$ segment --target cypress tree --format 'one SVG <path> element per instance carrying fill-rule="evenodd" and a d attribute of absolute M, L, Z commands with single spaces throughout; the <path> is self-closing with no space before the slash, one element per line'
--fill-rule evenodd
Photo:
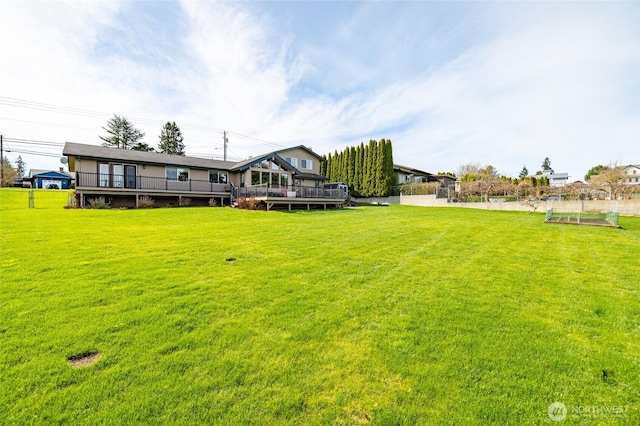
<path fill-rule="evenodd" d="M 320 167 L 319 174 L 322 176 L 326 177 L 326 169 L 327 159 L 325 155 L 323 155 L 319 165 Z"/>
<path fill-rule="evenodd" d="M 386 140 L 385 149 L 384 175 L 386 176 L 385 196 L 391 195 L 395 181 L 394 167 L 393 156 L 393 152 L 391 140 Z"/>
<path fill-rule="evenodd" d="M 341 172 L 341 182 L 346 183 L 348 182 L 348 173 L 349 153 L 349 149 L 347 148 L 343 151 L 342 155 Z"/>
<path fill-rule="evenodd" d="M 373 185 L 374 183 L 375 192 L 377 197 L 382 197 L 384 193 L 385 180 L 384 173 L 384 154 L 385 156 L 384 147 L 385 143 L 384 139 L 380 139 L 380 142 L 376 142 L 376 157 L 374 179 Z"/>
<path fill-rule="evenodd" d="M 362 145 L 360 145 L 355 148 L 354 175 L 353 178 L 353 191 L 355 195 L 360 195 L 361 187 L 361 181 L 362 165 L 361 167 L 362 159 Z"/>
<path fill-rule="evenodd" d="M 354 180 L 355 174 L 356 147 L 350 147 L 349 150 L 348 176 L 347 178 L 348 182 L 347 183 L 353 192 L 355 178 Z"/>
<path fill-rule="evenodd" d="M 360 151 L 359 166 L 360 171 L 358 175 L 358 183 L 360 192 L 364 191 L 364 182 L 366 170 L 365 163 L 365 153 L 366 149 L 364 144 L 362 141 L 359 147 Z"/>
<path fill-rule="evenodd" d="M 377 141 L 373 140 L 370 140 L 369 145 L 369 163 L 368 167 L 369 171 L 368 177 L 368 181 L 367 185 L 370 196 L 377 196 L 376 187 L 376 175 L 378 151 L 377 148 Z"/>
<path fill-rule="evenodd" d="M 330 182 L 336 182 L 338 178 L 339 164 L 339 158 L 337 150 L 334 151 L 333 159 L 331 167 L 331 173 Z"/>
<path fill-rule="evenodd" d="M 370 153 L 369 144 L 364 146 L 363 155 L 363 162 L 362 189 L 362 196 L 366 197 L 370 196 L 369 184 L 370 162 Z"/>

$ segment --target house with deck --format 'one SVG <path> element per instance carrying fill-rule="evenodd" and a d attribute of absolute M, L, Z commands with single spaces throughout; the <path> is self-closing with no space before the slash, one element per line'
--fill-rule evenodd
<path fill-rule="evenodd" d="M 75 174 L 77 196 L 79 205 L 85 207 L 89 198 L 102 197 L 113 207 L 137 207 L 142 196 L 152 197 L 157 205 L 184 205 L 184 199 L 188 197 L 190 205 L 207 205 L 214 201 L 221 206 L 233 204 L 240 197 L 254 197 L 269 209 L 274 208 L 312 208 L 343 207 L 345 200 L 340 189 L 325 189 L 324 184 L 325 178 L 319 174 L 321 156 L 303 145 L 271 152 L 238 162 L 165 154 L 74 143 L 66 143 L 62 154 L 68 157 L 69 170 Z"/>

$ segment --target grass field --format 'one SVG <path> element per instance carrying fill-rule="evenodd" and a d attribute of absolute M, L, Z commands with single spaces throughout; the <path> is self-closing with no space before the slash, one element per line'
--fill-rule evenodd
<path fill-rule="evenodd" d="M 3 189 L 0 193 L 0 424 L 95 423 L 186 424 L 557 424 L 548 415 L 548 406 L 557 400 L 569 408 L 565 424 L 638 424 L 640 420 L 640 218 L 620 217 L 622 229 L 544 225 L 544 214 L 394 206 L 290 213 L 233 210 L 229 208 L 187 208 L 132 210 L 65 210 L 66 192 L 35 191 L 35 209 L 27 209 L 27 191 Z M 67 361 L 71 356 L 98 351 L 103 356 L 93 365 L 73 369 Z"/>

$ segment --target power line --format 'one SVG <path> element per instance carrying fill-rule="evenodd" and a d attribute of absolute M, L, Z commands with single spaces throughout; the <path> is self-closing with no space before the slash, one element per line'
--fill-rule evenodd
<path fill-rule="evenodd" d="M 5 148 L 4 151 L 13 153 L 26 154 L 43 156 L 56 157 L 56 158 L 61 157 L 61 154 L 50 153 L 38 151 L 32 151 L 19 149 L 9 148 Z"/>
<path fill-rule="evenodd" d="M 55 113 L 73 115 L 97 119 L 108 119 L 112 118 L 114 114 L 103 112 L 39 102 L 0 96 L 0 105 L 5 105 L 11 107 L 29 109 Z M 287 146 L 233 131 L 227 131 L 227 135 L 233 135 L 238 138 L 248 140 L 256 143 L 282 148 L 286 148 Z M 225 130 L 221 128 L 211 127 L 193 124 L 183 123 L 180 127 L 184 129 L 222 134 Z M 142 124 L 161 126 L 166 122 L 142 117 L 129 116 L 127 118 Z M 74 128 L 74 126 L 67 126 L 58 124 L 16 119 L 8 118 L 1 118 L 1 119 L 31 123 Z M 90 130 L 86 128 L 76 127 L 75 128 Z"/>
<path fill-rule="evenodd" d="M 17 143 L 22 144 L 31 145 L 54 146 L 59 147 L 64 146 L 65 142 L 42 141 L 26 139 L 10 138 L 5 138 L 5 141 Z"/>
<path fill-rule="evenodd" d="M 4 105 L 12 107 L 31 109 L 57 113 L 68 114 L 93 118 L 109 119 L 114 115 L 109 113 L 82 109 L 51 104 L 6 97 L 0 97 L 0 105 Z M 182 128 L 219 133 L 224 129 L 186 123 L 181 125 Z M 127 118 L 143 124 L 160 125 L 165 125 L 164 121 L 142 117 L 128 116 Z M 20 120 L 15 121 L 24 121 Z"/>
<path fill-rule="evenodd" d="M 43 125 L 59 127 L 79 129 L 82 130 L 96 130 L 93 128 L 82 127 L 76 126 L 66 125 L 53 123 L 25 120 L 17 119 L 5 117 L 0 117 L 0 120 L 14 121 L 18 122 Z"/>

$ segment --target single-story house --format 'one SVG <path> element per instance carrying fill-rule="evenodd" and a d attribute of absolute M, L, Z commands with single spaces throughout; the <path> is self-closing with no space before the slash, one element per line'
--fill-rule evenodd
<path fill-rule="evenodd" d="M 564 185 L 568 183 L 569 177 L 568 173 L 557 173 L 549 171 L 543 171 L 542 174 L 537 174 L 532 177 L 539 179 L 545 176 L 549 181 L 549 186 L 560 186 Z"/>
<path fill-rule="evenodd" d="M 400 185 L 407 183 L 419 183 L 434 182 L 439 180 L 433 174 L 417 169 L 397 164 L 394 164 L 394 172 L 397 178 L 397 184 Z"/>
<path fill-rule="evenodd" d="M 90 198 L 103 197 L 113 207 L 137 207 L 142 196 L 152 197 L 157 205 L 184 205 L 184 199 L 188 197 L 190 205 L 206 205 L 212 201 L 222 206 L 231 204 L 240 197 L 254 197 L 259 201 L 264 202 L 268 209 L 275 207 L 342 207 L 345 201 L 340 189 L 324 189 L 325 178 L 319 174 L 321 156 L 302 145 L 275 151 L 237 162 L 132 150 L 74 143 L 66 143 L 62 154 L 68 157 L 69 170 L 75 173 L 77 198 L 80 206 L 86 206 Z"/>
<path fill-rule="evenodd" d="M 35 169 L 30 170 L 29 176 L 23 178 L 23 182 L 29 182 L 32 188 L 51 189 L 68 189 L 72 187 L 72 183 L 74 179 L 74 176 L 64 171 L 62 167 L 58 171 Z"/>

